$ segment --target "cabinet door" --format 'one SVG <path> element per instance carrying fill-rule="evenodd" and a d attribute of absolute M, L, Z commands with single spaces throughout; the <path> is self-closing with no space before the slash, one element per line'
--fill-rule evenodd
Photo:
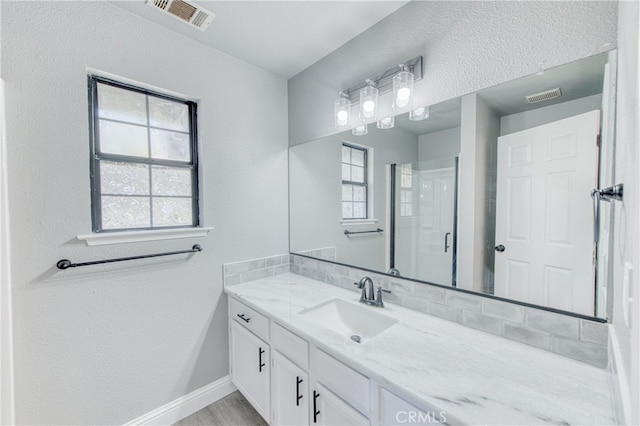
<path fill-rule="evenodd" d="M 274 424 L 279 425 L 309 425 L 309 390 L 308 376 L 306 372 L 294 364 L 277 351 L 273 351 L 273 358 L 272 385 L 272 403 L 274 414 Z"/>
<path fill-rule="evenodd" d="M 311 415 L 312 425 L 331 425 L 335 426 L 354 425 L 370 425 L 369 420 L 326 388 L 315 381 L 312 387 L 311 402 Z"/>
<path fill-rule="evenodd" d="M 230 323 L 230 343 L 231 350 L 230 357 L 232 381 L 246 398 L 264 419 L 268 421 L 270 388 L 269 368 L 270 364 L 270 348 L 266 343 L 232 319 Z"/>

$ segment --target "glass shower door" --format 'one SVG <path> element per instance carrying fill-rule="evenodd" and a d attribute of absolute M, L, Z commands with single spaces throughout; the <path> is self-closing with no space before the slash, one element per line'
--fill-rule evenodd
<path fill-rule="evenodd" d="M 455 265 L 457 158 L 448 158 L 395 166 L 395 209 L 394 237 L 391 242 L 394 246 L 391 251 L 394 255 L 393 263 L 401 275 L 441 285 L 455 286 Z"/>

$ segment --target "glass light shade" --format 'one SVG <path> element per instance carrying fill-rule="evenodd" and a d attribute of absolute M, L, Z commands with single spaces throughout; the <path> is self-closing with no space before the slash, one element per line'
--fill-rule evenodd
<path fill-rule="evenodd" d="M 420 107 L 412 109 L 409 114 L 409 119 L 414 121 L 418 121 L 426 119 L 429 117 L 429 108 L 430 107 L 426 106 L 424 107 Z"/>
<path fill-rule="evenodd" d="M 382 129 L 390 129 L 394 128 L 395 120 L 394 116 L 390 116 L 381 119 L 377 121 L 377 128 Z"/>
<path fill-rule="evenodd" d="M 406 71 L 402 71 L 393 76 L 393 108 L 396 113 L 407 112 L 411 107 L 413 93 L 414 79 L 413 73 Z"/>
<path fill-rule="evenodd" d="M 356 136 L 366 135 L 368 132 L 368 128 L 366 124 L 364 124 L 356 127 L 352 129 L 352 134 Z"/>
<path fill-rule="evenodd" d="M 339 96 L 341 97 L 334 102 L 334 110 L 335 128 L 341 130 L 347 129 L 349 127 L 350 119 L 350 115 L 351 103 L 349 99 L 343 96 Z"/>
<path fill-rule="evenodd" d="M 360 120 L 364 122 L 369 122 L 375 120 L 377 112 L 378 100 L 378 89 L 371 84 L 369 84 L 360 90 Z"/>

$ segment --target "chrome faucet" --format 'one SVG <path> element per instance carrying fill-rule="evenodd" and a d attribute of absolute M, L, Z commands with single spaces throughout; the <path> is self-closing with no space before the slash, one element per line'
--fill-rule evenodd
<path fill-rule="evenodd" d="M 382 292 L 391 293 L 391 291 L 383 289 L 380 285 L 377 289 L 377 298 L 374 292 L 374 285 L 372 279 L 369 277 L 365 276 L 358 282 L 353 282 L 357 287 L 362 290 L 360 302 L 368 305 L 380 307 L 384 307 L 384 304 L 382 300 Z"/>

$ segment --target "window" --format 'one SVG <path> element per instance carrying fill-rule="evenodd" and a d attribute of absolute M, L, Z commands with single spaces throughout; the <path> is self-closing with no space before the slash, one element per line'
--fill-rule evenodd
<path fill-rule="evenodd" d="M 342 219 L 367 219 L 368 215 L 368 196 L 367 173 L 367 149 L 343 143 L 342 148 Z"/>
<path fill-rule="evenodd" d="M 197 152 L 196 139 L 196 103 L 90 75 L 89 79 L 90 103 L 92 213 L 93 232 L 181 227 L 194 227 L 199 225 Z"/>
<path fill-rule="evenodd" d="M 412 190 L 413 182 L 413 176 L 411 164 L 405 164 L 400 166 L 400 216 L 405 217 L 412 216 L 413 194 L 413 188 Z"/>

